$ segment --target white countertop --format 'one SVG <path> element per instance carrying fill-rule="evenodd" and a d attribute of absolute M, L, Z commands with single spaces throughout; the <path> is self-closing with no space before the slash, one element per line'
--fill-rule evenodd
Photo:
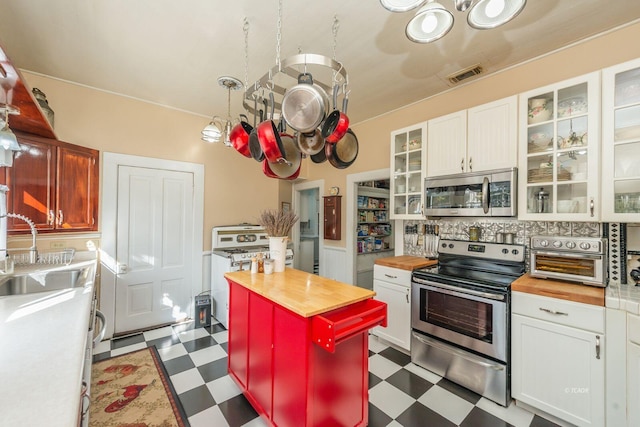
<path fill-rule="evenodd" d="M 41 425 L 66 427 L 76 425 L 80 400 L 82 373 L 93 289 L 93 282 L 87 287 L 0 297 L 0 424 L 10 426 L 22 426 Z M 78 267 L 95 261 L 74 262 L 71 267 Z"/>
<path fill-rule="evenodd" d="M 622 310 L 636 315 L 640 315 L 640 286 L 616 284 L 609 284 L 606 290 L 605 301 L 605 307 Z"/>

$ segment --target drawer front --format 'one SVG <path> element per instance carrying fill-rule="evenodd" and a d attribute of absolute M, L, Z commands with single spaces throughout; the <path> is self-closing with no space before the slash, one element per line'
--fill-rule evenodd
<path fill-rule="evenodd" d="M 604 307 L 547 297 L 514 291 L 512 294 L 512 313 L 552 322 L 558 324 L 569 326 L 601 333 L 604 333 L 605 315 Z"/>
<path fill-rule="evenodd" d="M 411 276 L 412 272 L 407 270 L 378 265 L 376 264 L 374 267 L 374 279 L 388 282 L 408 287 L 412 286 L 411 285 Z"/>
<path fill-rule="evenodd" d="M 636 344 L 640 345 L 640 317 L 629 313 L 627 315 L 627 334 L 628 340 Z"/>

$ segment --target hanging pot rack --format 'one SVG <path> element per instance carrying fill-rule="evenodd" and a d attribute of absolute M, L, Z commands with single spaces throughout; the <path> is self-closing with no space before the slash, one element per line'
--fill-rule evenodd
<path fill-rule="evenodd" d="M 277 113 L 281 113 L 281 103 L 287 88 L 297 84 L 299 73 L 308 71 L 314 75 L 314 84 L 316 84 L 328 93 L 332 93 L 333 85 L 338 84 L 342 93 L 347 93 L 348 77 L 347 71 L 341 63 L 332 58 L 317 54 L 307 54 L 297 54 L 286 58 L 272 68 L 253 84 L 247 86 L 243 100 L 243 107 L 251 114 L 257 114 L 254 105 L 254 100 L 262 98 L 268 93 L 274 93 L 274 109 Z M 329 73 L 328 77 L 323 74 Z"/>

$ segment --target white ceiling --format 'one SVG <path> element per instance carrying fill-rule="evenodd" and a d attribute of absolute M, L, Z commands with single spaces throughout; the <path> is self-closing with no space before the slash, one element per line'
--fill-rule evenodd
<path fill-rule="evenodd" d="M 185 0 L 0 0 L 0 42 L 16 66 L 23 69 L 203 115 L 227 115 L 227 91 L 216 83 L 219 76 L 231 75 L 245 82 L 244 17 L 249 21 L 249 60 L 248 80 L 251 84 L 275 65 L 278 0 Z M 445 76 L 477 63 L 490 73 L 640 18 L 640 0 L 529 0 L 523 12 L 511 22 L 494 30 L 476 31 L 466 24 L 466 13 L 454 11 L 455 23 L 451 32 L 441 40 L 427 45 L 411 43 L 403 33 L 412 12 L 396 14 L 384 10 L 378 0 L 283 0 L 281 59 L 302 52 L 333 57 L 332 26 L 336 15 L 339 23 L 335 56 L 345 67 L 349 76 L 349 116 L 354 124 L 446 90 L 450 87 Z M 242 93 L 231 92 L 232 115 L 242 112 Z M 448 9 L 454 10 L 452 0 L 440 0 Z"/>

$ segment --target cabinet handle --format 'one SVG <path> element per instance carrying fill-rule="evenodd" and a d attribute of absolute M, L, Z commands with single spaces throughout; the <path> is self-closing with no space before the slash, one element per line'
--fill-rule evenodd
<path fill-rule="evenodd" d="M 596 335 L 596 359 L 600 359 L 600 336 L 598 335 Z"/>
<path fill-rule="evenodd" d="M 595 205 L 594 200 L 592 197 L 590 200 L 590 216 L 593 217 L 594 217 L 594 213 Z"/>
<path fill-rule="evenodd" d="M 54 225 L 55 216 L 53 210 L 49 210 L 49 212 L 47 220 L 47 224 L 50 225 Z"/>
<path fill-rule="evenodd" d="M 539 310 L 545 312 L 555 315 L 561 315 L 568 316 L 568 313 L 556 311 L 545 308 L 540 307 Z"/>
<path fill-rule="evenodd" d="M 397 276 L 391 275 L 385 273 L 385 275 L 386 277 L 394 279 L 398 277 Z"/>
<path fill-rule="evenodd" d="M 461 171 L 464 172 L 464 158 L 462 158 L 461 161 Z"/>
<path fill-rule="evenodd" d="M 58 226 L 62 226 L 64 219 L 63 211 L 61 210 L 59 210 L 58 213 L 57 224 Z"/>
<path fill-rule="evenodd" d="M 472 171 L 472 159 L 470 156 L 469 161 L 469 171 Z"/>
<path fill-rule="evenodd" d="M 407 304 L 410 304 L 409 297 L 410 290 L 408 288 L 405 295 L 406 297 Z"/>

